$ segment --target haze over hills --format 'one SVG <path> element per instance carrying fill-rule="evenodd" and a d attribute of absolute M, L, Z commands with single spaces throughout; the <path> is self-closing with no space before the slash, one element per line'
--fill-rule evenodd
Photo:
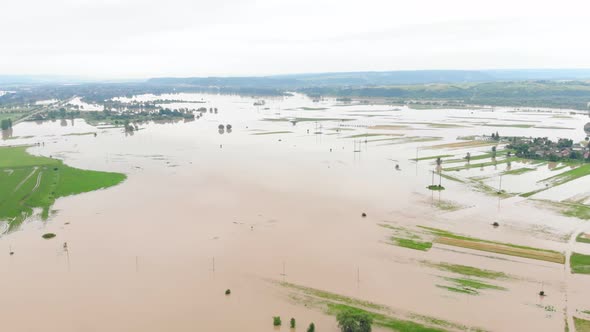
<path fill-rule="evenodd" d="M 101 103 L 119 95 L 155 94 L 185 92 L 199 92 L 232 93 L 262 96 L 278 96 L 293 92 L 299 92 L 316 98 L 320 96 L 330 96 L 344 98 L 374 98 L 387 99 L 393 103 L 415 103 L 416 101 L 457 105 L 483 105 L 570 108 L 587 110 L 590 102 L 590 69 L 519 69 L 515 70 L 432 70 L 365 72 L 316 73 L 247 77 L 163 77 L 140 80 L 94 81 L 62 76 L 0 76 L 0 89 L 15 92 L 0 96 L 0 104 L 33 103 L 40 100 L 72 98 L 78 96 L 89 102 Z"/>
<path fill-rule="evenodd" d="M 126 82 L 155 84 L 160 85 L 185 85 L 208 86 L 247 87 L 298 88 L 316 86 L 366 86 L 441 83 L 473 83 L 507 81 L 546 80 L 590 80 L 590 69 L 491 69 L 487 70 L 412 70 L 390 71 L 342 72 L 287 74 L 264 76 L 235 76 L 203 77 L 199 76 L 189 77 L 156 77 L 145 80 L 137 79 L 125 79 L 109 80 L 84 77 L 56 75 L 0 75 L 0 85 L 55 84 L 65 84 Z"/>
<path fill-rule="evenodd" d="M 590 79 L 590 69 L 529 69 L 503 70 L 426 70 L 404 71 L 366 72 L 316 73 L 266 76 L 262 77 L 191 77 L 181 78 L 167 77 L 150 79 L 146 82 L 153 84 L 182 84 L 203 86 L 262 87 L 292 87 L 290 88 L 317 86 L 346 86 L 387 85 L 421 84 L 436 83 L 471 83 L 509 81 L 542 80 L 585 80 Z"/>

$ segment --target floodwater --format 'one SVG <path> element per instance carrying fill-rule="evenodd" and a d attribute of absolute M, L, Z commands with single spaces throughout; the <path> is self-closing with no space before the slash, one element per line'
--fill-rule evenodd
<path fill-rule="evenodd" d="M 413 162 L 411 158 L 443 154 L 488 153 L 490 146 L 454 149 L 433 149 L 435 145 L 455 142 L 459 136 L 488 134 L 566 137 L 582 141 L 586 116 L 563 110 L 519 111 L 510 108 L 475 110 L 411 110 L 404 107 L 383 105 L 346 105 L 329 98 L 316 103 L 301 95 L 265 99 L 265 106 L 253 106 L 257 98 L 217 95 L 184 94 L 137 97 L 141 100 L 183 100 L 181 108 L 217 108 L 196 121 L 140 124 L 141 130 L 127 136 L 122 129 L 87 125 L 83 120 L 21 123 L 13 128 L 12 139 L 0 141 L 2 145 L 46 143 L 29 149 L 30 153 L 61 158 L 74 167 L 127 173 L 128 179 L 117 187 L 59 199 L 53 207 L 56 211 L 46 223 L 33 218 L 18 231 L 0 236 L 0 264 L 3 282 L 0 306 L 2 331 L 273 331 L 272 316 L 281 315 L 285 331 L 290 317 L 295 317 L 302 331 L 313 320 L 320 331 L 338 331 L 335 319 L 289 298 L 289 291 L 269 281 L 285 281 L 383 304 L 395 310 L 431 316 L 492 331 L 563 331 L 564 311 L 590 310 L 587 275 L 567 276 L 563 265 L 438 245 L 426 253 L 387 244 L 391 231 L 376 224 L 386 222 L 405 227 L 432 226 L 479 238 L 549 249 L 590 253 L 590 249 L 569 240 L 572 233 L 590 229 L 583 221 L 565 217 L 521 197 L 501 199 L 478 192 L 464 184 L 443 179 L 445 191 L 433 193 L 425 189 L 431 182 L 432 160 Z M 477 296 L 449 292 L 436 286 L 451 274 L 428 267 L 420 261 L 456 263 L 505 272 L 513 278 L 491 282 L 506 287 L 506 291 L 489 290 Z M 484 174 L 492 179 L 507 165 L 457 172 L 462 178 Z M 485 124 L 530 124 L 574 129 L 489 127 Z M 435 207 L 437 200 L 450 200 L 464 208 L 449 213 Z M 583 194 L 587 190 L 573 182 L 559 198 Z M 43 240 L 40 236 L 48 231 L 58 234 L 53 240 Z M 368 129 L 379 125 L 404 125 L 388 129 Z M 231 132 L 218 130 L 219 125 L 232 124 Z M 505 184 L 537 171 L 511 177 Z M 353 137 L 349 136 L 378 133 L 384 136 Z M 537 294 L 541 288 L 549 295 L 541 299 Z M 501 227 L 494 229 L 489 224 L 499 220 Z M 68 134 L 96 132 L 97 136 Z"/>

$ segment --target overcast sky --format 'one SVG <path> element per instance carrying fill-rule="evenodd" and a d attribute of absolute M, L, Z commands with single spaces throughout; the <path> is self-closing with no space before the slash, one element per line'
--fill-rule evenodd
<path fill-rule="evenodd" d="M 0 74 L 55 74 L 105 78 L 138 78 L 162 76 L 258 75 L 311 72 L 425 69 L 540 68 L 590 68 L 590 5 L 588 0 L 547 1 L 543 0 L 356 0 L 261 0 L 17 0 L 1 2 L 0 11 Z"/>

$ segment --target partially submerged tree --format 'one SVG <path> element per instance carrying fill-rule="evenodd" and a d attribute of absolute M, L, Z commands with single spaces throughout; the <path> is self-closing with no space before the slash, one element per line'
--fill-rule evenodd
<path fill-rule="evenodd" d="M 467 152 L 466 156 L 465 157 L 465 158 L 467 161 L 469 163 L 471 159 L 471 155 L 470 152 Z"/>
<path fill-rule="evenodd" d="M 336 318 L 338 322 L 338 325 L 342 332 L 371 332 L 372 328 L 371 329 L 372 319 L 367 312 L 356 310 L 345 310 L 338 313 Z"/>
<path fill-rule="evenodd" d="M 274 316 L 273 319 L 273 326 L 281 326 L 282 324 L 280 316 Z"/>
<path fill-rule="evenodd" d="M 307 332 L 315 332 L 315 325 L 312 321 L 312 323 L 310 323 L 309 328 L 308 326 Z"/>

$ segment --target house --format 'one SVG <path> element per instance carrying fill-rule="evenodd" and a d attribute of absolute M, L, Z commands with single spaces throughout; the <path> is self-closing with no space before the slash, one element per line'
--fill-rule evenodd
<path fill-rule="evenodd" d="M 571 153 L 571 150 L 568 148 L 564 148 L 566 149 L 561 150 L 559 154 L 560 156 L 566 158 L 564 157 L 568 157 Z"/>

